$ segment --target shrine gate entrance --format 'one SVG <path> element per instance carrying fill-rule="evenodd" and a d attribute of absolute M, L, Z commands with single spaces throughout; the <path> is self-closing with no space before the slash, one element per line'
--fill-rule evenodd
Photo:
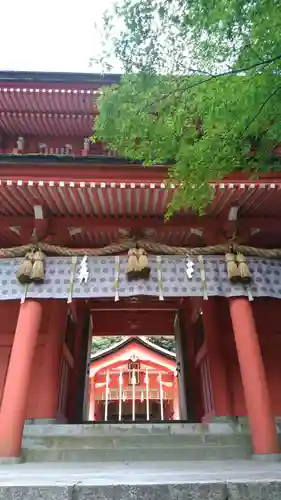
<path fill-rule="evenodd" d="M 75 373 L 70 370 L 68 376 L 64 373 L 67 369 L 65 362 L 62 374 L 58 414 L 68 411 L 67 420 L 72 423 L 111 421 L 157 421 L 172 420 L 193 422 L 200 421 L 200 416 L 196 407 L 196 396 L 201 402 L 201 393 L 196 394 L 194 390 L 194 370 L 187 360 L 189 355 L 187 341 L 190 333 L 184 320 L 184 313 L 178 299 L 172 299 L 164 303 L 152 298 L 135 297 L 131 299 L 121 299 L 118 303 L 102 300 L 89 303 L 84 309 L 85 325 L 80 340 L 82 348 L 76 347 L 79 354 L 78 366 Z M 126 339 L 115 347 L 95 356 L 91 350 L 93 336 L 121 336 Z M 169 353 L 146 340 L 148 336 L 168 336 L 175 339 L 176 353 Z M 66 339 L 71 339 L 71 330 L 75 331 L 73 316 L 69 314 Z M 132 378 L 125 387 L 127 376 Z M 128 341 L 134 345 L 127 346 Z M 125 347 L 128 352 L 123 354 Z M 71 386 L 71 393 L 67 395 Z"/>
<path fill-rule="evenodd" d="M 132 335 L 175 334 L 177 341 L 177 373 L 178 377 L 180 418 L 185 421 L 207 423 L 219 418 L 234 420 L 238 416 L 249 416 L 255 453 L 277 453 L 278 447 L 274 417 L 281 414 L 279 391 L 280 383 L 278 349 L 278 330 L 275 319 L 279 313 L 279 280 L 274 277 L 280 274 L 280 264 L 274 261 L 262 262 L 248 259 L 256 281 L 251 287 L 230 283 L 227 277 L 224 259 L 218 256 L 208 257 L 203 274 L 199 261 L 191 280 L 185 277 L 185 258 L 177 256 L 161 257 L 162 270 L 157 259 L 151 257 L 152 277 L 148 282 L 128 283 L 122 271 L 116 280 L 114 272 L 116 262 L 115 258 L 92 258 L 89 283 L 81 284 L 76 275 L 76 263 L 79 269 L 80 259 L 48 257 L 46 279 L 41 285 L 32 283 L 26 288 L 15 279 L 5 280 L 3 276 L 13 274 L 21 259 L 2 260 L 2 286 L 0 293 L 15 298 L 0 301 L 2 340 L 8 346 L 2 359 L 3 387 L 0 420 L 0 444 L 3 456 L 19 456 L 24 425 L 26 420 L 60 423 L 81 423 L 87 418 L 88 370 L 91 335 Z M 120 257 L 121 271 L 125 267 L 126 258 Z M 267 273 L 261 272 L 263 265 Z M 269 375 L 270 385 L 266 382 Z"/>

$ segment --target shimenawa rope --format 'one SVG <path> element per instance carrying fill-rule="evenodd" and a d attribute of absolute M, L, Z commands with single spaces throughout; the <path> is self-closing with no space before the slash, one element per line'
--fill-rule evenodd
<path fill-rule="evenodd" d="M 86 255 L 91 256 L 103 256 L 116 255 L 127 251 L 132 248 L 140 247 L 151 254 L 174 255 L 187 255 L 191 256 L 208 255 L 225 255 L 229 250 L 229 243 L 195 248 L 170 246 L 160 243 L 150 241 L 145 239 L 140 241 L 125 240 L 100 248 L 72 248 L 59 246 L 41 242 L 35 245 L 31 244 L 15 247 L 0 249 L 0 258 L 8 258 L 23 257 L 31 250 L 39 249 L 47 255 L 52 256 L 82 256 Z M 246 256 L 257 257 L 262 258 L 277 259 L 281 258 L 281 249 L 265 249 L 242 245 L 234 244 L 232 250 L 236 253 L 240 253 Z"/>

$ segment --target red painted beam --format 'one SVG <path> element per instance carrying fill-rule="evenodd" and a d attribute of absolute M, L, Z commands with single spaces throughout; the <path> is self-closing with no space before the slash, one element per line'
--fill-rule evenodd
<path fill-rule="evenodd" d="M 37 165 L 30 163 L 19 166 L 16 155 L 13 163 L 6 164 L 1 164 L 1 174 L 0 178 L 2 181 L 9 180 L 21 180 L 25 182 L 32 180 L 35 182 L 42 180 L 46 181 L 83 182 L 94 182 L 117 183 L 121 182 L 132 183 L 159 183 L 168 178 L 168 167 L 160 166 L 153 166 L 146 168 L 140 165 L 134 165 L 126 163 L 116 165 L 100 163 L 100 164 L 85 165 L 84 163 L 79 164 L 79 159 L 73 164 L 65 165 L 48 163 Z"/>
<path fill-rule="evenodd" d="M 168 179 L 168 166 L 159 165 L 155 165 L 145 168 L 141 165 L 137 165 L 129 164 L 125 162 L 114 166 L 110 163 L 106 164 L 105 163 L 88 165 L 83 164 L 81 156 L 81 164 L 79 164 L 79 157 L 76 157 L 76 161 L 75 165 L 70 163 L 62 166 L 61 163 L 56 164 L 47 162 L 37 165 L 33 163 L 28 163 L 19 165 L 17 156 L 15 154 L 14 163 L 4 164 L 1 165 L 1 180 L 21 180 L 25 182 L 32 180 L 36 182 L 42 180 L 46 181 L 85 182 L 93 182 L 104 181 L 102 182 L 153 183 L 162 182 Z M 220 181 L 212 182 L 218 186 L 223 182 L 226 186 L 230 183 L 241 183 L 252 184 L 253 182 L 246 172 L 235 172 Z M 281 181 L 281 172 L 271 172 L 271 173 L 260 175 L 258 179 L 253 183 L 257 185 L 264 183 L 271 183 L 275 181 L 279 184 Z"/>
<path fill-rule="evenodd" d="M 108 335 L 174 335 L 174 321 L 175 311 L 163 314 L 163 311 L 126 311 L 116 311 L 113 316 L 106 311 L 99 311 L 92 313 L 93 317 L 93 335 L 97 335 L 101 334 L 105 336 Z"/>
<path fill-rule="evenodd" d="M 174 299 L 166 299 L 163 302 L 156 298 L 153 297 L 148 299 L 146 298 L 137 298 L 136 300 L 132 299 L 130 300 L 122 299 L 116 303 L 111 300 L 109 301 L 100 301 L 90 300 L 87 305 L 93 313 L 97 312 L 101 313 L 105 312 L 110 313 L 108 312 L 124 313 L 129 312 L 140 313 L 141 316 L 149 312 L 155 314 L 160 312 L 166 315 L 173 315 L 181 306 L 181 299 L 176 298 Z"/>
<path fill-rule="evenodd" d="M 188 215 L 176 215 L 167 221 L 164 221 L 164 217 L 141 217 L 137 218 L 123 217 L 118 218 L 96 217 L 72 217 L 68 216 L 48 217 L 49 232 L 61 234 L 61 232 L 67 230 L 71 227 L 77 227 L 87 231 L 105 231 L 119 228 L 126 229 L 137 229 L 152 228 L 164 230 L 187 230 L 191 228 L 200 228 L 214 231 L 216 229 L 222 232 L 222 229 L 227 229 L 229 223 L 225 217 L 216 217 L 204 216 L 200 217 Z M 238 229 L 242 230 L 252 228 L 257 228 L 265 231 L 277 233 L 281 232 L 281 226 L 279 217 L 241 217 L 237 222 Z M 0 218 L 0 229 L 7 229 L 11 226 L 21 226 L 22 228 L 29 229 L 34 227 L 34 218 L 30 216 L 6 216 L 2 215 Z"/>
<path fill-rule="evenodd" d="M 48 217 L 49 231 L 59 234 L 69 228 L 76 227 L 86 231 L 105 231 L 119 228 L 126 229 L 135 229 L 154 228 L 164 230 L 167 228 L 169 230 L 174 229 L 181 230 L 198 227 L 203 228 L 208 225 L 213 228 L 217 225 L 217 221 L 209 217 L 199 218 L 195 216 L 175 216 L 168 221 L 164 221 L 164 217 L 143 217 L 137 218 L 123 217 L 117 218 L 95 217 L 80 217 L 60 216 L 56 217 Z M 33 217 L 25 216 L 0 216 L 0 228 L 12 226 L 20 226 L 24 228 L 30 228 L 34 226 L 34 221 Z"/>

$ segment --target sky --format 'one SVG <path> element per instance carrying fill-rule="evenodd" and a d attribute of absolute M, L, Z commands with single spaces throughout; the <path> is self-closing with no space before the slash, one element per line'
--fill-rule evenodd
<path fill-rule="evenodd" d="M 89 60 L 97 51 L 98 37 L 95 31 L 95 25 L 101 21 L 103 12 L 114 0 L 49 0 L 44 2 L 40 0 L 1 0 L 0 57 L 0 70 L 6 70 L 80 72 L 89 72 L 100 71 L 97 67 L 89 68 Z"/>

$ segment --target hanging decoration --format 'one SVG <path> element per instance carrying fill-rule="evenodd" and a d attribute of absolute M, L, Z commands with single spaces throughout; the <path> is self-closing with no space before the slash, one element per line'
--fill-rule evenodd
<path fill-rule="evenodd" d="M 225 256 L 228 278 L 233 283 L 239 283 L 248 284 L 252 281 L 252 277 L 244 256 L 240 251 L 236 254 L 232 252 L 228 252 Z"/>
<path fill-rule="evenodd" d="M 74 282 L 75 280 L 76 269 L 78 257 L 76 256 L 74 256 L 72 257 L 71 272 L 69 286 L 68 300 L 67 301 L 68 304 L 72 302 L 72 298 Z"/>
<path fill-rule="evenodd" d="M 48 255 L 68 257 L 77 256 L 84 256 L 84 255 L 100 257 L 119 254 L 132 248 L 132 240 L 127 239 L 117 243 L 113 243 L 101 248 L 74 248 L 64 247 L 43 242 L 39 242 L 36 246 Z M 137 245 L 146 251 L 155 255 L 159 254 L 166 255 L 179 255 L 183 256 L 188 255 L 193 256 L 206 255 L 225 255 L 229 250 L 229 244 L 220 244 L 202 247 L 186 247 L 172 246 L 147 240 L 139 240 Z M 241 253 L 246 256 L 268 259 L 281 259 L 281 248 L 276 249 L 260 248 L 236 244 L 235 249 L 237 253 Z M 24 257 L 26 253 L 35 250 L 34 243 L 25 245 L 8 248 L 0 248 L 0 258 L 7 258 Z M 136 253 L 136 248 L 133 249 Z"/>
<path fill-rule="evenodd" d="M 78 279 L 80 284 L 82 284 L 84 281 L 85 285 L 88 281 L 89 277 L 88 261 L 88 257 L 89 256 L 85 255 L 82 260 L 79 266 L 78 275 Z"/>
<path fill-rule="evenodd" d="M 198 258 L 200 269 L 200 274 L 202 283 L 203 293 L 203 298 L 204 300 L 208 300 L 207 289 L 206 276 L 204 264 L 204 260 L 202 255 L 199 255 Z"/>
<path fill-rule="evenodd" d="M 187 255 L 185 260 L 186 270 L 187 277 L 189 280 L 192 279 L 194 272 L 194 262 L 191 260 L 190 259 L 188 255 Z"/>
<path fill-rule="evenodd" d="M 246 286 L 247 293 L 248 295 L 248 299 L 249 301 L 253 301 L 254 299 L 250 286 L 248 286 L 250 285 Z"/>
<path fill-rule="evenodd" d="M 243 254 L 239 252 L 236 257 L 236 261 L 238 266 L 240 276 L 240 280 L 245 284 L 249 284 L 252 280 L 252 276 L 250 272 L 249 268 L 245 260 L 245 258 Z"/>
<path fill-rule="evenodd" d="M 150 275 L 150 267 L 148 262 L 147 251 L 143 248 L 131 248 L 128 252 L 128 262 L 126 272 L 128 280 L 148 279 Z"/>
<path fill-rule="evenodd" d="M 44 264 L 45 256 L 43 252 L 39 249 L 38 249 L 34 252 L 33 259 L 33 265 L 31 275 L 31 281 L 32 281 L 36 283 L 42 283 L 44 282 L 45 274 Z"/>
<path fill-rule="evenodd" d="M 133 248 L 128 251 L 128 262 L 126 270 L 127 277 L 129 281 L 133 280 L 138 278 L 139 274 L 138 262 L 137 253 L 138 252 L 136 248 Z"/>
<path fill-rule="evenodd" d="M 78 256 L 84 255 L 80 264 L 78 278 L 81 283 L 87 283 L 89 278 L 88 261 L 88 256 L 102 256 L 119 254 L 128 249 L 128 263 L 126 269 L 128 280 L 149 278 L 151 270 L 148 261 L 147 252 L 155 253 L 159 251 L 162 255 L 178 255 L 185 256 L 185 266 L 187 278 L 192 279 L 194 272 L 194 263 L 189 256 L 198 256 L 203 289 L 204 299 L 208 298 L 204 266 L 203 255 L 225 255 L 228 279 L 233 283 L 240 283 L 247 285 L 254 281 L 244 256 L 273 259 L 281 259 L 281 249 L 268 249 L 256 248 L 243 245 L 226 244 L 197 248 L 174 247 L 146 240 L 140 241 L 132 248 L 132 240 L 125 240 L 99 249 L 71 249 L 40 242 L 16 247 L 0 249 L 0 258 L 14 258 L 24 256 L 23 261 L 20 265 L 16 274 L 19 282 L 24 285 L 31 283 L 43 283 L 45 278 L 45 253 L 49 255 L 72 256 L 72 267 L 68 301 L 71 302 L 73 283 L 73 268 L 76 264 Z M 159 295 L 159 300 L 164 300 L 162 273 L 161 266 L 162 262 L 161 257 L 156 257 Z M 119 293 L 118 288 L 120 276 L 120 256 L 115 255 L 115 301 L 119 301 Z M 26 286 L 21 300 L 25 300 L 27 290 Z M 251 289 L 247 288 L 250 301 L 252 299 Z"/>
<path fill-rule="evenodd" d="M 234 253 L 230 252 L 225 254 L 225 259 L 226 263 L 227 273 L 229 279 L 232 283 L 236 283 L 240 281 L 241 278 L 239 269 L 236 260 L 236 256 Z"/>
<path fill-rule="evenodd" d="M 17 278 L 20 283 L 24 285 L 23 292 L 21 298 L 21 303 L 22 305 L 25 301 L 27 294 L 29 282 L 30 284 L 32 280 L 32 276 L 34 261 L 34 251 L 32 250 L 26 254 L 24 259 L 22 263 L 20 265 L 17 274 Z"/>
<path fill-rule="evenodd" d="M 115 277 L 114 281 L 115 295 L 115 302 L 119 301 L 119 281 L 120 263 L 120 256 L 115 256 Z"/>
<path fill-rule="evenodd" d="M 164 290 L 162 276 L 162 260 L 161 256 L 157 256 L 156 258 L 157 268 L 158 285 L 159 295 L 159 300 L 163 301 L 164 300 L 164 296 L 163 294 Z"/>
<path fill-rule="evenodd" d="M 39 283 L 43 283 L 45 278 L 45 273 L 44 264 L 45 256 L 43 252 L 39 249 L 33 249 L 25 255 L 23 262 L 20 265 L 17 274 L 17 278 L 19 282 L 23 284 L 27 284 L 32 282 Z"/>
<path fill-rule="evenodd" d="M 147 253 L 145 249 L 141 248 L 137 249 L 138 263 L 139 277 L 143 279 L 147 279 L 149 278 L 151 269 L 150 269 L 148 261 Z"/>
<path fill-rule="evenodd" d="M 22 294 L 20 303 L 23 304 L 25 301 L 27 294 L 28 287 L 28 283 L 25 283 L 24 285 L 23 294 Z"/>
<path fill-rule="evenodd" d="M 18 281 L 22 284 L 26 284 L 31 282 L 31 277 L 34 259 L 34 254 L 33 250 L 30 250 L 25 256 L 23 261 L 20 265 L 17 273 L 17 277 Z"/>

